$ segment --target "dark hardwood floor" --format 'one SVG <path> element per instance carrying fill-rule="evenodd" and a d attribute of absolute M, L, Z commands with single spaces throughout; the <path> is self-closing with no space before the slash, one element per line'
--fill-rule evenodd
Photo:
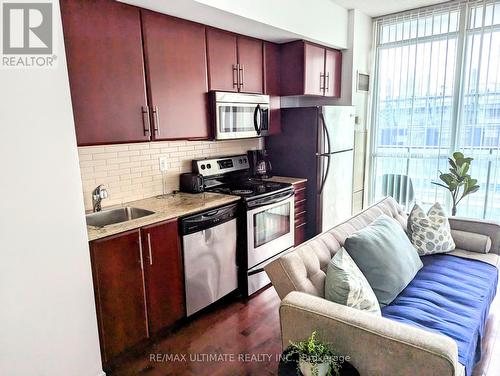
<path fill-rule="evenodd" d="M 200 376 L 255 375 L 264 376 L 277 374 L 278 357 L 281 352 L 280 330 L 278 313 L 279 299 L 274 289 L 270 287 L 247 301 L 242 301 L 235 298 L 229 299 L 181 326 L 181 328 L 150 346 L 141 353 L 121 363 L 119 368 L 106 373 L 111 376 L 165 376 L 169 375 L 184 376 Z M 483 358 L 474 369 L 473 376 L 500 376 L 500 298 L 498 294 L 492 305 L 486 328 L 486 333 L 483 343 Z M 228 357 L 223 361 L 208 361 L 204 359 L 190 360 L 190 354 L 221 354 Z M 238 354 L 261 356 L 257 359 L 238 360 Z M 178 355 L 177 359 L 166 359 L 167 355 L 174 356 Z M 186 355 L 186 360 L 181 359 L 182 355 Z M 235 359 L 228 359 L 232 355 Z"/>
<path fill-rule="evenodd" d="M 113 376 L 130 376 L 140 375 L 149 376 L 164 375 L 189 376 L 194 375 L 199 376 L 208 375 L 212 376 L 243 375 L 276 375 L 278 363 L 276 359 L 281 353 L 280 329 L 278 313 L 279 299 L 273 287 L 264 290 L 246 302 L 235 298 L 227 301 L 189 321 L 178 330 L 164 339 L 151 346 L 143 353 L 121 364 L 119 368 L 106 374 Z M 216 354 L 218 353 L 236 356 L 236 360 L 228 359 L 224 361 L 190 361 L 190 355 L 203 354 Z M 187 361 L 169 361 L 160 357 L 159 361 L 149 361 L 154 354 L 187 354 Z M 257 355 L 262 354 L 270 355 L 254 361 L 249 360 L 245 362 L 238 359 L 239 354 Z"/>

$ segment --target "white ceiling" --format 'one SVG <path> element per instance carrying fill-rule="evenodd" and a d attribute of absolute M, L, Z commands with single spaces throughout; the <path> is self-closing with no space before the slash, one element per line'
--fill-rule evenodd
<path fill-rule="evenodd" d="M 371 17 L 376 17 L 389 14 L 403 11 L 435 4 L 446 2 L 442 0 L 331 0 L 335 3 L 347 9 L 357 9 Z"/>
<path fill-rule="evenodd" d="M 170 15 L 257 38 L 278 43 L 283 43 L 295 40 L 302 39 L 328 46 L 343 49 L 347 47 L 347 11 L 330 0 L 311 0 L 315 4 L 304 9 L 303 0 L 184 0 L 118 0 L 118 1 Z M 283 3 L 288 5 L 287 11 L 283 13 Z M 315 13 L 320 13 L 320 17 Z"/>

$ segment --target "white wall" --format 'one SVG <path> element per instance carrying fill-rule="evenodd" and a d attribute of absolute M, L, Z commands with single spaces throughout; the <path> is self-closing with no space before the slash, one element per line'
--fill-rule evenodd
<path fill-rule="evenodd" d="M 365 130 L 367 125 L 369 94 L 364 92 L 359 92 L 356 90 L 357 80 L 357 72 L 371 74 L 372 60 L 373 52 L 372 48 L 373 32 L 373 23 L 372 18 L 357 10 L 351 10 L 353 33 L 352 38 L 352 81 L 351 85 L 352 95 L 352 104 L 356 107 L 359 120 L 360 130 Z"/>
<path fill-rule="evenodd" d="M 198 22 L 245 35 L 279 43 L 300 39 L 303 39 L 329 46 L 344 49 L 347 45 L 348 11 L 330 0 L 317 0 L 311 1 L 297 0 L 183 0 L 119 0 L 119 1 L 163 13 Z"/>
<path fill-rule="evenodd" d="M 0 70 L 0 259 L 0 374 L 12 376 L 96 376 L 102 373 L 91 274 L 78 160 L 59 13 L 59 1 L 53 1 L 57 9 L 55 23 L 59 44 L 58 52 L 59 64 L 57 69 L 11 70 Z"/>

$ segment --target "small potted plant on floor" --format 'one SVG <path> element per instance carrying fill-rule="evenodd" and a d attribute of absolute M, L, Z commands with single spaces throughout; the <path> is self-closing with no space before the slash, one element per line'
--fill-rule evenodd
<path fill-rule="evenodd" d="M 314 331 L 308 339 L 298 342 L 290 342 L 290 346 L 289 348 L 290 354 L 295 354 L 299 357 L 298 368 L 304 376 L 328 376 L 339 375 L 339 366 L 337 363 L 334 352 L 331 349 L 329 345 L 320 341 L 316 337 L 316 331 Z"/>
<path fill-rule="evenodd" d="M 448 174 L 440 171 L 439 179 L 443 182 L 433 182 L 431 183 L 444 188 L 450 191 L 452 200 L 452 216 L 455 216 L 457 212 L 457 205 L 463 198 L 470 194 L 477 192 L 480 187 L 477 183 L 477 179 L 473 179 L 468 173 L 473 158 L 466 157 L 460 152 L 455 152 L 448 160 L 450 166 Z"/>

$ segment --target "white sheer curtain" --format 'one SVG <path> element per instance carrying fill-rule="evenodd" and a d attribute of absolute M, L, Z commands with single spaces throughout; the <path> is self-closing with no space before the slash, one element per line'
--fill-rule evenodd
<path fill-rule="evenodd" d="M 482 218 L 500 218 L 500 173 L 499 152 L 500 130 L 500 86 L 498 81 L 500 65 L 500 1 L 454 2 L 378 19 L 375 80 L 373 99 L 371 156 L 372 160 L 371 199 L 376 199 L 388 193 L 404 189 L 399 195 L 407 198 L 399 201 L 410 207 L 414 200 L 426 206 L 438 201 L 449 205 L 449 196 L 446 190 L 430 183 L 438 180 L 439 172 L 448 170 L 447 158 L 454 150 L 461 150 L 466 154 L 475 158 L 470 171 L 474 178 L 478 178 L 481 189 L 460 204 L 458 214 Z"/>

